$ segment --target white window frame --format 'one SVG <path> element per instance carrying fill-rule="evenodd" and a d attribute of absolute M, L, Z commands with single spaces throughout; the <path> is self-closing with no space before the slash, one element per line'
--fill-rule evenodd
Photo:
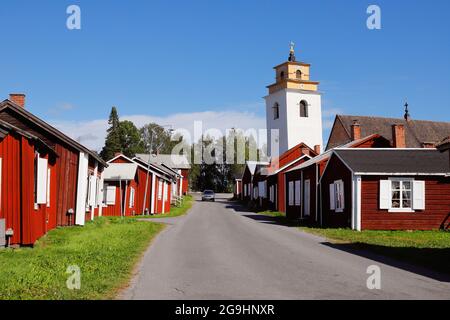
<path fill-rule="evenodd" d="M 105 190 L 104 202 L 106 206 L 111 205 L 115 205 L 116 203 L 116 186 L 105 184 L 104 190 Z"/>
<path fill-rule="evenodd" d="M 409 178 L 403 177 L 392 177 L 387 180 L 389 183 L 389 190 L 387 190 L 389 194 L 387 199 L 388 201 L 388 212 L 395 213 L 413 213 L 417 210 L 425 210 L 425 188 L 424 181 L 416 180 L 413 178 L 407 177 Z M 396 208 L 392 207 L 392 182 L 400 182 L 400 208 Z M 402 185 L 403 187 L 403 182 L 410 182 L 411 204 L 411 208 L 403 208 L 403 190 Z M 418 186 L 419 182 L 422 186 L 422 191 L 421 198 L 419 199 L 422 203 L 421 209 L 416 209 L 417 205 L 415 205 L 417 194 L 419 190 Z M 386 208 L 380 205 L 380 209 L 386 209 Z M 381 186 L 380 189 L 380 198 L 382 197 L 381 192 Z"/>
<path fill-rule="evenodd" d="M 47 190 L 48 160 L 45 158 L 41 158 L 38 153 L 36 156 L 37 158 L 37 163 L 35 175 L 36 175 L 36 189 L 35 204 L 35 208 L 37 208 L 37 205 L 43 204 L 47 205 Z"/>

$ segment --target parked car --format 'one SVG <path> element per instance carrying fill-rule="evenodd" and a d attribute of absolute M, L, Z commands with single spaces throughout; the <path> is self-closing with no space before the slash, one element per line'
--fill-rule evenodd
<path fill-rule="evenodd" d="M 202 196 L 202 201 L 213 201 L 214 203 L 215 199 L 215 195 L 214 191 L 210 190 L 204 190 Z"/>

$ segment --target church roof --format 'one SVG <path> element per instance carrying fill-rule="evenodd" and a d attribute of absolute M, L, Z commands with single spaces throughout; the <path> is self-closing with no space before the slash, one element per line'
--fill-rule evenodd
<path fill-rule="evenodd" d="M 393 143 L 392 129 L 392 125 L 397 124 L 404 125 L 405 130 L 406 148 L 422 148 L 424 144 L 437 144 L 445 137 L 450 135 L 450 122 L 444 122 L 417 120 L 407 120 L 400 118 L 390 118 L 367 116 L 341 115 L 337 115 L 335 121 L 326 150 L 331 149 L 351 141 L 351 126 L 355 120 L 359 123 L 361 130 L 361 136 L 368 136 L 372 134 L 379 134 Z M 339 134 L 335 133 L 336 125 L 342 124 L 344 130 L 344 134 Z"/>

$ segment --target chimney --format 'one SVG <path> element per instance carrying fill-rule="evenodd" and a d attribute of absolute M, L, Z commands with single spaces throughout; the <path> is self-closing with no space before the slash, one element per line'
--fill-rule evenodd
<path fill-rule="evenodd" d="M 320 155 L 321 151 L 321 146 L 319 145 L 315 145 L 314 148 L 315 153 L 318 155 Z"/>
<path fill-rule="evenodd" d="M 115 152 L 114 154 L 114 158 L 115 157 L 122 155 L 122 153 L 120 152 Z"/>
<path fill-rule="evenodd" d="M 351 126 L 351 137 L 352 141 L 358 140 L 361 139 L 361 129 L 360 125 L 357 120 L 354 120 L 352 125 Z"/>
<path fill-rule="evenodd" d="M 406 148 L 406 144 L 405 133 L 404 125 L 399 124 L 395 124 L 392 126 L 393 146 L 395 148 Z"/>
<path fill-rule="evenodd" d="M 9 96 L 9 100 L 20 106 L 20 107 L 25 108 L 25 94 L 13 93 L 12 92 Z"/>

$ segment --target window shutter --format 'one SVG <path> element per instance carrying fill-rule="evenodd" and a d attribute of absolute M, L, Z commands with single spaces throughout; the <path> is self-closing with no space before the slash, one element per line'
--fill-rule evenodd
<path fill-rule="evenodd" d="M 300 186 L 301 184 L 299 180 L 297 181 L 295 181 L 295 204 L 296 206 L 300 206 L 301 200 L 301 188 Z"/>
<path fill-rule="evenodd" d="M 115 205 L 116 195 L 116 187 L 114 186 L 107 186 L 106 193 L 106 204 L 109 205 Z"/>
<path fill-rule="evenodd" d="M 289 188 L 288 192 L 289 196 L 288 201 L 289 206 L 292 206 L 294 203 L 294 182 L 292 181 L 290 181 L 288 185 L 288 190 Z"/>
<path fill-rule="evenodd" d="M 51 178 L 51 170 L 52 169 L 48 168 L 47 173 L 47 207 L 50 207 L 50 200 L 51 188 L 50 184 Z"/>
<path fill-rule="evenodd" d="M 380 209 L 390 209 L 391 205 L 391 181 L 389 180 L 380 180 L 380 192 L 379 196 L 380 200 Z"/>
<path fill-rule="evenodd" d="M 90 176 L 89 177 L 89 200 L 88 205 L 91 206 L 95 206 L 96 192 L 96 177 L 92 175 Z"/>
<path fill-rule="evenodd" d="M 48 160 L 43 158 L 38 157 L 37 168 L 37 182 L 36 203 L 39 204 L 46 204 L 47 202 L 47 188 Z"/>
<path fill-rule="evenodd" d="M 339 209 L 343 210 L 345 209 L 345 205 L 344 188 L 344 183 L 342 180 L 338 182 L 339 184 L 339 192 L 340 202 L 341 208 Z"/>
<path fill-rule="evenodd" d="M 310 180 L 305 180 L 304 183 L 304 212 L 305 216 L 310 216 Z"/>
<path fill-rule="evenodd" d="M 416 210 L 425 210 L 425 181 L 414 181 L 413 186 L 413 209 Z"/>
<path fill-rule="evenodd" d="M 335 185 L 334 183 L 329 185 L 329 190 L 330 206 L 330 210 L 334 210 L 336 209 L 335 202 Z"/>
<path fill-rule="evenodd" d="M 129 208 L 133 208 L 134 206 L 134 204 L 135 190 L 132 186 L 130 190 L 130 195 Z"/>

